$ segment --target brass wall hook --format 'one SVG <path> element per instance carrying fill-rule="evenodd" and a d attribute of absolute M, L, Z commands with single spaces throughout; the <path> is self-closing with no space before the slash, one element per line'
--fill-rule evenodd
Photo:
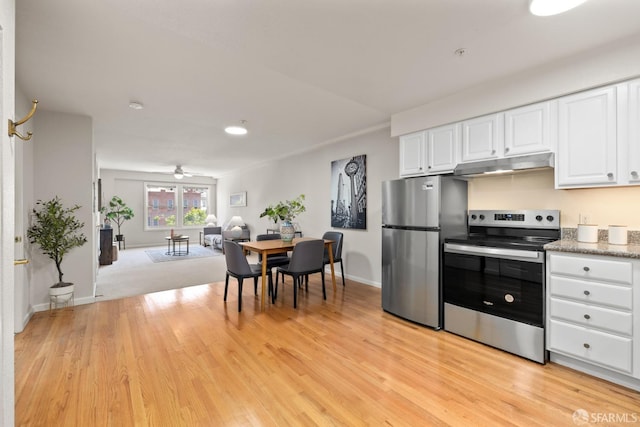
<path fill-rule="evenodd" d="M 35 113 L 37 106 L 38 100 L 34 99 L 32 102 L 32 107 L 29 113 L 21 120 L 17 122 L 13 122 L 10 118 L 8 121 L 8 134 L 10 138 L 15 135 L 21 139 L 25 141 L 30 140 L 32 136 L 32 132 L 27 132 L 27 136 L 24 136 L 17 132 L 16 127 L 21 125 L 28 121 Z"/>

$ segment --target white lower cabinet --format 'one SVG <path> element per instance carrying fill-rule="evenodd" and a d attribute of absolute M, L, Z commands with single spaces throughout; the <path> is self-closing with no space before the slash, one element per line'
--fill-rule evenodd
<path fill-rule="evenodd" d="M 551 353 L 551 360 L 556 353 L 572 367 L 617 382 L 636 388 L 640 387 L 640 336 L 640 261 L 629 258 L 553 252 L 547 252 L 547 348 Z M 579 362 L 573 365 L 572 360 Z"/>

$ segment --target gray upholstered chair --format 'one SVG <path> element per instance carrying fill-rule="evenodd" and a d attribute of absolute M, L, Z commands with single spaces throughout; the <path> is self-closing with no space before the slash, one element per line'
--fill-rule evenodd
<path fill-rule="evenodd" d="M 270 272 L 270 270 L 275 267 L 285 266 L 289 264 L 290 260 L 287 251 L 285 251 L 280 253 L 270 254 L 267 257 L 267 268 Z M 269 234 L 261 234 L 256 236 L 256 241 L 269 240 L 280 240 L 281 238 L 280 234 L 274 233 Z M 262 254 L 258 254 L 258 265 L 262 266 Z M 273 301 L 276 298 L 272 298 Z M 284 275 L 283 278 L 284 281 Z"/>
<path fill-rule="evenodd" d="M 299 242 L 295 245 L 288 266 L 284 266 L 278 267 L 277 272 L 292 276 L 293 280 L 294 300 L 294 308 L 297 308 L 297 292 L 303 278 L 309 274 L 320 273 L 322 282 L 323 297 L 326 301 L 326 293 L 323 266 L 323 259 L 324 241 L 319 239 Z M 274 301 L 277 296 L 278 280 L 276 275 L 276 283 L 273 295 Z"/>
<path fill-rule="evenodd" d="M 222 227 L 213 226 L 211 227 L 204 227 L 203 232 L 203 244 L 206 248 L 206 246 L 210 246 L 214 248 L 220 248 L 222 245 Z"/>
<path fill-rule="evenodd" d="M 238 283 L 238 313 L 242 308 L 242 286 L 244 278 L 254 278 L 254 293 L 257 294 L 257 290 L 258 278 L 262 276 L 262 267 L 256 264 L 249 264 L 242 248 L 238 243 L 228 240 L 225 244 L 225 255 L 227 270 L 225 280 L 224 300 L 226 303 L 228 291 L 229 277 L 231 276 L 237 279 Z M 271 273 L 269 270 L 269 293 L 272 294 L 272 284 Z"/>
<path fill-rule="evenodd" d="M 342 278 L 343 288 L 345 285 L 345 281 L 343 263 L 341 255 L 342 251 L 343 241 L 343 233 L 341 232 L 330 231 L 324 233 L 323 238 L 324 239 L 333 241 L 332 246 L 333 257 L 334 265 L 339 262 L 340 263 Z M 324 254 L 323 267 L 330 264 L 328 249 L 325 247 Z"/>

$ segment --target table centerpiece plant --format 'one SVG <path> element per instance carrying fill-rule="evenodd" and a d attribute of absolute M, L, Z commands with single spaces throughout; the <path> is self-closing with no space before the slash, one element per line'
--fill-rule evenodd
<path fill-rule="evenodd" d="M 277 225 L 278 221 L 282 221 L 280 227 L 280 233 L 283 241 L 291 241 L 295 235 L 295 229 L 291 221 L 299 215 L 307 210 L 304 205 L 305 195 L 301 193 L 299 196 L 291 200 L 280 201 L 274 205 L 270 205 L 260 214 L 260 218 L 267 216 Z"/>

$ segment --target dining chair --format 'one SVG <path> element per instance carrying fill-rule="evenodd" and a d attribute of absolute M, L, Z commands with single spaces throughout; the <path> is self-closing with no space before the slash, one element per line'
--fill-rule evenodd
<path fill-rule="evenodd" d="M 270 270 L 275 267 L 286 266 L 290 261 L 290 259 L 287 251 L 284 251 L 280 253 L 271 254 L 267 255 L 267 268 L 270 272 Z M 256 241 L 269 240 L 281 240 L 281 235 L 277 233 L 273 233 L 271 234 L 261 234 L 256 236 Z M 262 254 L 258 254 L 258 265 L 262 266 Z M 276 275 L 278 274 L 276 271 Z M 283 278 L 284 281 L 284 275 Z"/>
<path fill-rule="evenodd" d="M 339 262 L 340 263 L 342 279 L 343 287 L 345 286 L 345 278 L 344 274 L 343 261 L 341 256 L 343 243 L 343 232 L 329 231 L 323 234 L 323 239 L 329 240 L 333 241 L 332 245 L 333 259 L 334 265 Z M 330 264 L 329 253 L 326 247 L 324 251 L 323 263 L 323 267 Z"/>
<path fill-rule="evenodd" d="M 254 293 L 257 294 L 258 277 L 262 277 L 262 266 L 255 264 L 249 264 L 242 248 L 236 241 L 225 241 L 225 257 L 227 268 L 225 280 L 224 301 L 227 302 L 229 279 L 230 275 L 238 280 L 238 312 L 241 312 L 242 306 L 242 292 L 243 280 L 246 278 L 254 278 Z M 272 282 L 271 273 L 269 270 L 269 293 L 272 294 Z"/>
<path fill-rule="evenodd" d="M 323 266 L 323 255 L 324 241 L 319 239 L 301 241 L 294 246 L 289 264 L 285 266 L 278 267 L 277 272 L 292 276 L 293 280 L 294 300 L 294 308 L 297 308 L 297 296 L 298 288 L 303 278 L 309 274 L 320 273 L 322 282 L 323 297 L 326 301 L 326 293 Z M 273 300 L 277 299 L 278 277 L 276 274 L 276 282 L 273 296 Z"/>

